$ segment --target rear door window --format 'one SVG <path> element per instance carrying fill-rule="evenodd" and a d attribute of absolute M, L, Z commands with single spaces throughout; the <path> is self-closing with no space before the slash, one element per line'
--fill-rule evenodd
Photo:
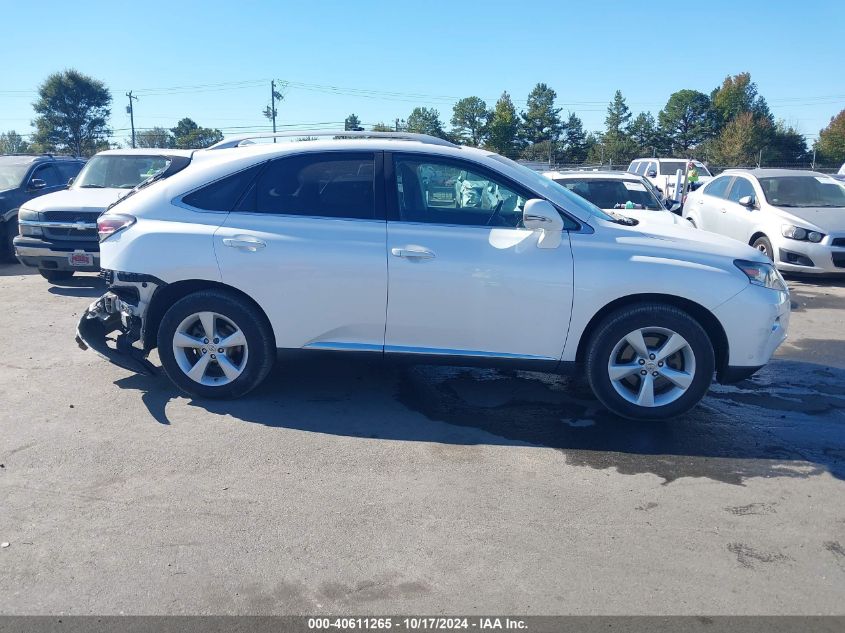
<path fill-rule="evenodd" d="M 706 185 L 703 190 L 704 194 L 719 198 L 725 198 L 728 186 L 733 177 L 727 176 L 722 176 L 714 180 Z"/>

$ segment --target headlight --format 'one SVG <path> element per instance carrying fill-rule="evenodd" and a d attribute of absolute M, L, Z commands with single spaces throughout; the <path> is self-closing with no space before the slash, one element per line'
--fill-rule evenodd
<path fill-rule="evenodd" d="M 25 224 L 27 221 L 35 222 L 39 221 L 39 215 L 37 212 L 26 209 L 20 209 L 18 213 L 18 231 L 21 236 L 35 237 L 39 237 L 43 235 L 41 226 L 29 226 Z"/>
<path fill-rule="evenodd" d="M 811 242 L 819 243 L 825 235 L 819 232 L 788 224 L 782 225 L 782 235 L 787 238 L 797 240 L 807 240 Z"/>
<path fill-rule="evenodd" d="M 786 291 L 788 290 L 784 280 L 772 264 L 745 260 L 735 260 L 734 263 L 749 279 L 750 283 L 779 291 Z"/>

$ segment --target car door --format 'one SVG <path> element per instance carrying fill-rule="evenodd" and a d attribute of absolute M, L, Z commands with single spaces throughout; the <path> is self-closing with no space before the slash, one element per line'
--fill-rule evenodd
<path fill-rule="evenodd" d="M 723 211 L 721 215 L 721 228 L 720 233 L 729 237 L 745 242 L 749 240 L 754 222 L 756 218 L 755 213 L 757 212 L 754 207 L 747 207 L 739 204 L 739 200 L 746 196 L 752 196 L 756 201 L 757 195 L 750 180 L 742 176 L 736 176 L 731 185 L 726 198 L 723 202 Z"/>
<path fill-rule="evenodd" d="M 522 226 L 522 209 L 527 199 L 537 197 L 503 176 L 474 163 L 439 156 L 411 153 L 386 155 L 388 220 L 388 298 L 385 352 L 396 353 L 556 361 L 561 357 L 570 318 L 573 286 L 573 262 L 567 233 L 558 248 L 537 248 L 539 234 Z"/>
<path fill-rule="evenodd" d="M 29 199 L 64 189 L 67 185 L 67 181 L 63 179 L 57 168 L 52 163 L 36 166 L 27 182 L 26 189 L 26 197 Z"/>
<path fill-rule="evenodd" d="M 387 284 L 387 268 L 385 260 L 386 225 L 383 216 L 382 152 L 335 151 L 302 153 L 270 160 L 255 179 L 253 185 L 215 233 L 214 244 L 223 282 L 242 290 L 263 308 L 273 326 L 277 347 L 383 352 Z"/>
<path fill-rule="evenodd" d="M 697 224 L 699 228 L 713 232 L 720 233 L 723 225 L 722 216 L 724 212 L 726 194 L 733 177 L 729 176 L 720 176 L 704 186 L 700 193 L 696 192 L 696 196 L 693 203 L 694 216 L 698 218 Z"/>

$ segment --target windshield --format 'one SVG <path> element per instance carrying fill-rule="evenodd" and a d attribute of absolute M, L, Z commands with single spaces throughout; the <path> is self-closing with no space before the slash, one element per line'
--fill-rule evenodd
<path fill-rule="evenodd" d="M 619 220 L 613 217 L 583 198 L 575 194 L 551 179 L 546 177 L 535 171 L 510 159 L 497 154 L 489 154 L 488 157 L 518 170 L 521 174 L 535 190 L 554 196 L 562 197 L 568 201 L 564 208 L 571 207 L 581 211 L 586 215 L 594 216 L 609 222 L 615 222 Z"/>
<path fill-rule="evenodd" d="M 759 178 L 760 185 L 768 202 L 774 206 L 785 207 L 845 207 L 845 185 L 832 178 L 825 176 L 802 175 L 792 176 Z"/>
<path fill-rule="evenodd" d="M 31 163 L 31 159 L 23 159 L 16 157 L 0 157 L 0 191 L 16 188 L 20 186 L 25 175 Z"/>
<path fill-rule="evenodd" d="M 675 175 L 679 169 L 682 173 L 686 171 L 688 162 L 684 161 L 660 161 L 660 175 Z M 692 161 L 695 167 L 700 176 L 712 176 L 704 165 L 696 161 Z"/>
<path fill-rule="evenodd" d="M 118 155 L 99 155 L 90 159 L 75 181 L 74 188 L 117 188 L 130 189 L 165 169 L 169 164 L 170 160 L 162 156 Z"/>
<path fill-rule="evenodd" d="M 633 180 L 586 178 L 568 178 L 555 180 L 567 189 L 603 209 L 627 209 L 665 210 L 659 201 L 643 183 Z"/>

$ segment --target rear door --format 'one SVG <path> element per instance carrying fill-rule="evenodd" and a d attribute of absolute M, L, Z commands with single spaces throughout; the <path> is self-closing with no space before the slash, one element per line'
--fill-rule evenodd
<path fill-rule="evenodd" d="M 214 242 L 223 282 L 243 290 L 265 310 L 275 331 L 277 347 L 369 351 L 382 352 L 383 346 L 387 289 L 387 269 L 385 259 L 386 224 L 383 215 L 382 152 L 335 151 L 306 153 L 274 159 L 261 170 L 251 188 L 215 234 Z"/>
<path fill-rule="evenodd" d="M 573 261 L 567 233 L 558 248 L 544 249 L 537 247 L 539 233 L 522 227 L 522 207 L 532 195 L 504 177 L 470 162 L 426 154 L 394 154 L 387 164 L 388 237 L 387 244 L 389 281 L 385 352 L 446 356 L 557 361 L 561 356 L 570 318 L 573 286 Z"/>
<path fill-rule="evenodd" d="M 698 191 L 693 203 L 693 209 L 699 219 L 699 228 L 710 231 L 720 233 L 725 226 L 722 217 L 725 212 L 725 197 L 733 177 L 726 175 L 717 178 L 705 185 L 699 195 Z"/>

